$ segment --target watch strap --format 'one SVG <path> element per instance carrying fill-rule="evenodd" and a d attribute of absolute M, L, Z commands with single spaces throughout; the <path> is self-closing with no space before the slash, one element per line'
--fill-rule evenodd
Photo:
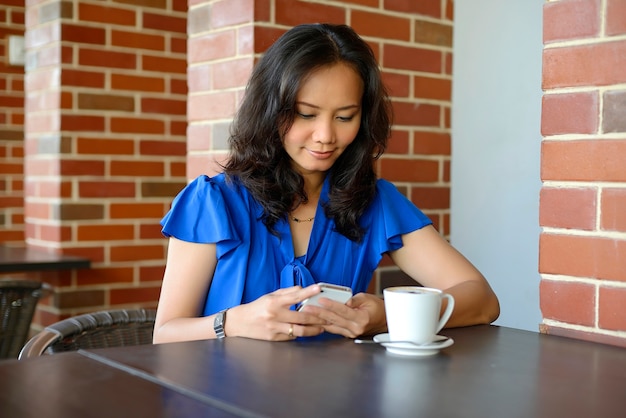
<path fill-rule="evenodd" d="M 226 317 L 226 311 L 228 310 L 222 310 L 216 314 L 214 321 L 214 330 L 216 335 L 218 339 L 222 339 L 226 337 L 225 333 L 224 328 Z"/>

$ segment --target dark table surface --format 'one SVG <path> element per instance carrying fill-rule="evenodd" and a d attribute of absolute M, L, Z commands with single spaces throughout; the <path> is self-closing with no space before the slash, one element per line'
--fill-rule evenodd
<path fill-rule="evenodd" d="M 22 361 L 10 360 L 0 363 L 0 406 L 16 416 L 50 402 L 62 408 L 101 403 L 92 392 L 95 386 L 102 396 L 121 400 L 131 397 L 132 408 L 141 416 L 142 408 L 160 408 L 155 416 L 175 416 L 162 399 L 171 397 L 180 406 L 181 416 L 195 416 L 184 412 L 208 408 L 216 413 L 255 417 L 481 417 L 623 417 L 626 410 L 626 350 L 622 348 L 495 326 L 476 326 L 442 331 L 456 342 L 434 356 L 415 358 L 391 356 L 382 346 L 359 345 L 347 339 L 274 343 L 243 338 L 90 350 L 73 353 L 64 360 L 55 360 L 60 354 Z M 110 416 L 126 416 L 123 409 L 111 402 Z M 71 405 L 57 393 L 61 388 L 77 401 Z M 39 376 L 35 389 L 29 389 L 27 375 Z M 46 396 L 44 388 L 56 386 L 54 397 Z M 7 370 L 12 374 L 10 383 L 5 377 Z M 75 366 L 71 360 L 79 360 L 81 366 Z M 156 394 L 159 385 L 163 392 Z"/>
<path fill-rule="evenodd" d="M 0 361 L 0 417 L 33 418 L 75 418 L 101 417 L 105 418 L 176 417 L 236 417 L 241 415 L 234 414 L 158 384 L 91 359 L 75 352 L 70 352 L 26 361 L 10 360 Z"/>
<path fill-rule="evenodd" d="M 91 263 L 89 259 L 74 256 L 54 254 L 41 250 L 30 248 L 13 247 L 0 245 L 0 273 L 11 272 L 21 272 L 32 271 L 55 270 L 89 268 Z"/>

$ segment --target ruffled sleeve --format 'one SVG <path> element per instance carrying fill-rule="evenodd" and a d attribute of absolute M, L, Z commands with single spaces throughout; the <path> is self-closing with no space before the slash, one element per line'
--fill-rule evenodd
<path fill-rule="evenodd" d="M 380 179 L 377 183 L 377 195 L 368 214 L 371 237 L 373 244 L 370 248 L 375 252 L 369 255 L 374 258 L 380 257 L 383 253 L 399 249 L 402 245 L 402 235 L 415 231 L 433 223 L 426 215 L 401 193 L 397 189 L 393 184 L 385 180 Z"/>
<path fill-rule="evenodd" d="M 232 196 L 237 194 L 235 190 L 231 188 L 223 181 L 223 177 L 213 178 L 204 175 L 198 177 L 184 188 L 174 199 L 170 210 L 161 221 L 163 235 L 176 238 L 184 241 L 198 243 L 219 243 L 218 250 L 218 258 L 236 246 L 241 240 L 233 226 L 233 215 L 244 210 L 243 200 L 233 199 Z"/>

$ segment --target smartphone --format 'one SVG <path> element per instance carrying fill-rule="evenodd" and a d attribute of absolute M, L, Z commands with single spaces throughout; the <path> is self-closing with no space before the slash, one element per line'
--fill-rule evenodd
<path fill-rule="evenodd" d="M 321 292 L 311 297 L 306 299 L 298 306 L 297 310 L 301 310 L 304 306 L 309 305 L 319 306 L 318 299 L 322 297 L 337 301 L 341 303 L 346 303 L 352 296 L 352 289 L 349 287 L 338 285 L 326 283 L 318 283 L 321 288 Z"/>

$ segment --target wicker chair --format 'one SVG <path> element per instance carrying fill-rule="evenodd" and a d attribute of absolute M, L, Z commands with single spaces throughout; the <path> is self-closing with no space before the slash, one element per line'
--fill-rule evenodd
<path fill-rule="evenodd" d="M 26 343 L 19 354 L 19 360 L 43 355 L 85 349 L 125 346 L 148 344 L 152 343 L 152 336 L 156 313 L 155 309 L 121 309 L 117 310 L 102 311 L 80 315 L 63 320 L 49 326 L 33 337 Z"/>
<path fill-rule="evenodd" d="M 40 298 L 46 295 L 51 291 L 48 285 L 38 281 L 23 279 L 0 279 L 0 359 L 17 358 L 20 350 L 27 339 L 35 310 Z"/>

